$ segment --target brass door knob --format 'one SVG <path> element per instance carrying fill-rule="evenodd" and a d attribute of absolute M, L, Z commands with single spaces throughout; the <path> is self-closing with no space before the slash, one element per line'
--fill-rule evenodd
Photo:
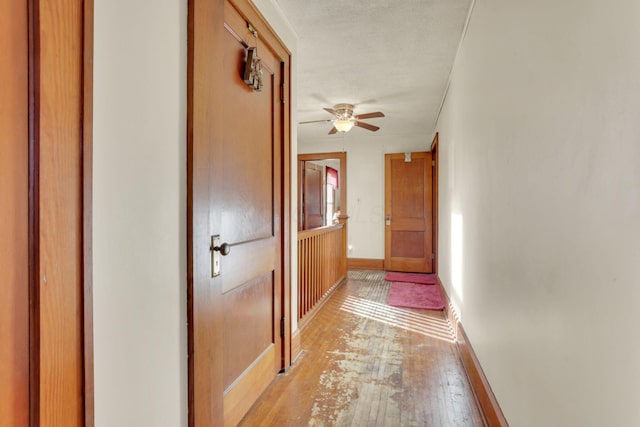
<path fill-rule="evenodd" d="M 224 243 L 219 246 L 214 246 L 212 250 L 220 252 L 221 255 L 225 256 L 229 254 L 231 249 L 231 247 L 228 243 Z"/>

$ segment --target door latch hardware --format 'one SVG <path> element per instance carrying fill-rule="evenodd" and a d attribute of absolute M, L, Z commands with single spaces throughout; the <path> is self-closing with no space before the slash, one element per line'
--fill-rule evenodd
<path fill-rule="evenodd" d="M 210 277 L 216 277 L 220 275 L 221 263 L 220 257 L 228 255 L 230 253 L 231 247 L 228 243 L 221 243 L 220 235 L 212 235 L 211 238 L 211 244 L 210 248 L 211 252 L 212 276 Z"/>

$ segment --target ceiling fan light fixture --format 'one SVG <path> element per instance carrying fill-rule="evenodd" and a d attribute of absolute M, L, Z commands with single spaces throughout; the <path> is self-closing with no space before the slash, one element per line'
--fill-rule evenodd
<path fill-rule="evenodd" d="M 363 122 L 362 119 L 386 117 L 382 112 L 375 112 L 353 115 L 354 107 L 352 104 L 337 104 L 332 108 L 322 108 L 327 112 L 335 117 L 334 119 L 305 121 L 298 124 L 301 124 L 327 122 L 332 122 L 333 125 L 328 134 L 333 135 L 339 132 L 345 133 L 350 131 L 355 126 L 374 132 L 380 129 L 378 126 L 373 125 Z"/>
<path fill-rule="evenodd" d="M 334 126 L 338 131 L 343 132 L 347 132 L 351 130 L 354 126 L 356 122 L 352 119 L 339 118 L 334 121 Z"/>

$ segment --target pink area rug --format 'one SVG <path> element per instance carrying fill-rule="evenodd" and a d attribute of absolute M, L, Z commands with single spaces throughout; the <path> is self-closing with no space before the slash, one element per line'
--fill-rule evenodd
<path fill-rule="evenodd" d="M 392 306 L 401 307 L 422 309 L 435 310 L 443 310 L 445 307 L 445 301 L 439 286 L 424 286 L 421 284 L 398 282 L 393 282 L 390 288 L 387 299 L 387 304 Z"/>
<path fill-rule="evenodd" d="M 385 277 L 385 280 L 393 282 L 417 283 L 422 284 L 437 284 L 437 278 L 435 274 L 408 273 L 398 272 L 388 272 Z"/>

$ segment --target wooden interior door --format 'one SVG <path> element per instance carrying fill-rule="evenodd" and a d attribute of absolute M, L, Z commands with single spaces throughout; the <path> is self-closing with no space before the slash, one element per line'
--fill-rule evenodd
<path fill-rule="evenodd" d="M 29 425 L 29 229 L 29 196 L 28 69 L 28 52 L 27 3 L 17 1 L 2 1 L 0 5 L 0 192 L 2 199 L 0 206 L 0 343 L 0 425 L 20 427 Z"/>
<path fill-rule="evenodd" d="M 288 93 L 285 87 L 289 74 L 287 53 L 248 1 L 190 0 L 189 125 L 190 130 L 189 167 L 189 288 L 189 423 L 193 426 L 235 426 L 278 372 L 286 366 L 290 357 L 288 330 L 288 242 L 288 138 L 286 130 L 289 126 Z M 243 81 L 247 48 L 257 44 L 262 64 L 262 89 L 257 91 Z M 213 273 L 214 256 L 218 257 L 219 275 Z M 213 244 L 211 237 L 219 234 L 219 244 Z"/>
<path fill-rule="evenodd" d="M 394 271 L 415 272 L 433 272 L 433 243 L 432 224 L 433 220 L 432 197 L 432 158 L 429 152 L 411 153 L 410 161 L 405 161 L 405 153 L 385 154 L 385 269 Z"/>
<path fill-rule="evenodd" d="M 324 226 L 323 191 L 323 167 L 308 161 L 304 161 L 303 184 L 302 207 L 304 214 L 304 229 L 312 229 Z"/>
<path fill-rule="evenodd" d="M 263 87 L 259 92 L 245 84 L 242 78 L 246 54 L 245 41 L 239 34 L 246 34 L 247 22 L 228 1 L 225 8 L 224 63 L 224 80 L 225 100 L 222 157 L 212 159 L 212 168 L 221 171 L 223 180 L 214 187 L 212 211 L 215 235 L 219 232 L 222 240 L 232 246 L 230 253 L 221 259 L 221 274 L 216 280 L 220 281 L 223 301 L 223 353 L 224 409 L 225 425 L 236 425 L 282 367 L 282 351 L 280 331 L 282 274 L 281 185 L 282 109 L 280 86 L 282 79 L 281 64 L 266 47 L 257 51 L 262 59 Z"/>

